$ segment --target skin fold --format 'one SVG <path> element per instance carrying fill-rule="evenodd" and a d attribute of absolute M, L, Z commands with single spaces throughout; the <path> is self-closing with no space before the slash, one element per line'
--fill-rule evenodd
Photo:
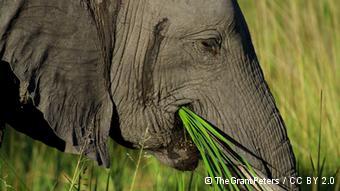
<path fill-rule="evenodd" d="M 0 124 L 7 123 L 17 130 L 60 150 L 75 153 L 83 153 L 105 166 L 109 166 L 109 158 L 106 143 L 108 136 L 127 147 L 148 149 L 162 162 L 180 170 L 192 170 L 196 168 L 199 158 L 198 151 L 186 134 L 177 115 L 178 109 L 182 106 L 187 106 L 231 138 L 237 144 L 236 151 L 245 157 L 250 164 L 269 178 L 280 178 L 296 176 L 295 159 L 285 126 L 262 72 L 253 47 L 246 23 L 236 0 L 126 0 L 96 1 L 38 0 L 20 1 L 0 0 L 0 44 L 1 72 L 8 76 L 0 81 L 0 86 L 10 89 L 16 99 L 1 111 Z M 285 184 L 286 189 L 297 189 L 294 185 Z M 6 83 L 15 79 L 17 83 Z"/>

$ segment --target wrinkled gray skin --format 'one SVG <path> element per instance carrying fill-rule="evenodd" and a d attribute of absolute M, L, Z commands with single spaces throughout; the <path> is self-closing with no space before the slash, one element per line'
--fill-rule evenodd
<path fill-rule="evenodd" d="M 4 66 L 7 62 L 14 76 L 11 88 L 8 84 L 0 86 L 14 89 L 12 99 L 19 98 L 15 105 L 5 106 L 7 114 L 0 121 L 8 123 L 16 129 L 63 151 L 76 153 L 83 152 L 105 166 L 109 165 L 106 142 L 109 135 L 124 146 L 138 148 L 142 145 L 164 163 L 181 170 L 191 170 L 195 168 L 199 159 L 196 148 L 185 137 L 183 128 L 175 117 L 180 106 L 187 105 L 241 145 L 236 149 L 257 169 L 269 178 L 279 178 L 295 176 L 295 160 L 283 121 L 261 71 L 244 18 L 235 0 L 125 0 L 119 1 L 93 0 L 16 0 L 0 0 L 0 57 Z"/>

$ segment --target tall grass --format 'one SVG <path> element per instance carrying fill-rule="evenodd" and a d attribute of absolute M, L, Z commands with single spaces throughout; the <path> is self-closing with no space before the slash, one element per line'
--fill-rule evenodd
<path fill-rule="evenodd" d="M 340 1 L 334 0 L 289 0 L 285 1 L 275 0 L 263 0 L 259 1 L 240 1 L 249 24 L 254 44 L 266 78 L 273 93 L 287 126 L 289 135 L 299 166 L 299 171 L 302 176 L 315 176 L 320 172 L 312 167 L 326 159 L 323 167 L 323 175 L 333 176 L 340 167 L 340 148 L 337 141 L 340 134 L 340 79 L 339 75 L 340 57 L 340 30 L 339 15 Z M 321 91 L 323 96 L 322 103 L 320 96 Z M 318 138 L 322 133 L 322 139 Z"/>
<path fill-rule="evenodd" d="M 307 161 L 310 157 L 317 158 L 318 150 L 319 121 L 322 121 L 322 132 L 325 137 L 321 146 L 322 155 L 327 155 L 329 162 L 326 168 L 333 169 L 339 166 L 340 148 L 335 140 L 340 134 L 340 80 L 339 76 L 340 52 L 340 30 L 339 15 L 340 2 L 336 0 L 289 0 L 285 1 L 273 0 L 263 0 L 259 1 L 248 1 L 244 6 L 246 18 L 259 18 L 257 19 L 248 19 L 256 50 L 267 80 L 275 97 L 282 115 L 285 120 L 295 153 L 300 161 Z M 324 92 L 323 111 L 320 116 L 320 91 Z"/>
<path fill-rule="evenodd" d="M 320 176 L 335 176 L 337 170 L 340 166 L 340 148 L 338 144 L 340 133 L 340 76 L 339 72 L 340 58 L 340 20 L 340 1 L 335 0 L 238 0 L 248 23 L 252 37 L 263 71 L 276 100 L 287 127 L 289 136 L 299 165 L 299 173 L 303 176 Z M 184 173 L 165 167 L 147 153 L 129 150 L 115 144 L 111 144 L 112 167 L 108 170 L 98 167 L 90 161 L 85 161 L 85 165 L 76 184 L 81 184 L 83 190 L 106 190 L 109 184 L 109 190 L 129 190 L 135 173 L 136 174 L 133 190 L 139 191 L 148 190 L 159 190 L 163 191 L 172 190 L 184 191 L 189 189 L 195 191 L 208 190 L 203 178 L 206 174 L 202 167 L 193 174 L 188 172 Z M 63 154 L 47 147 L 13 131 L 7 131 L 4 144 L 0 151 L 0 190 L 67 190 L 70 184 L 67 177 L 73 177 L 79 156 Z M 328 188 L 332 190 L 340 190 L 340 182 L 338 178 L 337 185 L 303 186 L 304 190 L 324 190 Z M 136 173 L 136 164 L 139 159 L 138 172 Z M 320 92 L 323 96 L 321 102 Z M 318 143 L 320 139 L 320 150 Z M 319 139 L 320 131 L 322 135 Z"/>

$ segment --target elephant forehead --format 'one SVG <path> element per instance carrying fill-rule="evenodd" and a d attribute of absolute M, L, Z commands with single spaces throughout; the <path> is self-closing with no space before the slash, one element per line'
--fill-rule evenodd
<path fill-rule="evenodd" d="M 224 25 L 229 19 L 233 14 L 233 9 L 232 0 L 151 0 L 149 5 L 149 9 L 155 20 L 165 18 L 169 20 L 171 24 L 169 29 L 174 32 L 178 33 L 182 31 L 185 33 L 190 32 L 190 30 L 196 31 L 201 30 L 208 27 L 216 27 Z"/>

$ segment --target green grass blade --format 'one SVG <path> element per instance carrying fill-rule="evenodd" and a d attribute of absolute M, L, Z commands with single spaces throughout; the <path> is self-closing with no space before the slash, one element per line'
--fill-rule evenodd
<path fill-rule="evenodd" d="M 232 178 L 232 174 L 231 169 L 241 178 L 245 178 L 247 177 L 242 170 L 239 169 L 238 165 L 244 166 L 248 174 L 254 177 L 256 175 L 255 173 L 247 161 L 241 156 L 233 151 L 234 144 L 222 135 L 211 125 L 203 119 L 196 114 L 185 107 L 182 107 L 178 113 L 182 121 L 184 126 L 201 154 L 205 168 L 207 171 L 210 177 L 212 177 L 215 184 L 215 189 L 223 190 L 226 188 L 222 185 L 218 185 L 214 177 L 220 177 L 230 179 Z M 229 190 L 239 190 L 238 185 L 229 184 Z M 226 155 L 223 151 L 223 147 L 220 145 L 225 145 L 228 150 Z M 247 190 L 252 190 L 251 186 L 246 184 L 245 186 Z"/>

